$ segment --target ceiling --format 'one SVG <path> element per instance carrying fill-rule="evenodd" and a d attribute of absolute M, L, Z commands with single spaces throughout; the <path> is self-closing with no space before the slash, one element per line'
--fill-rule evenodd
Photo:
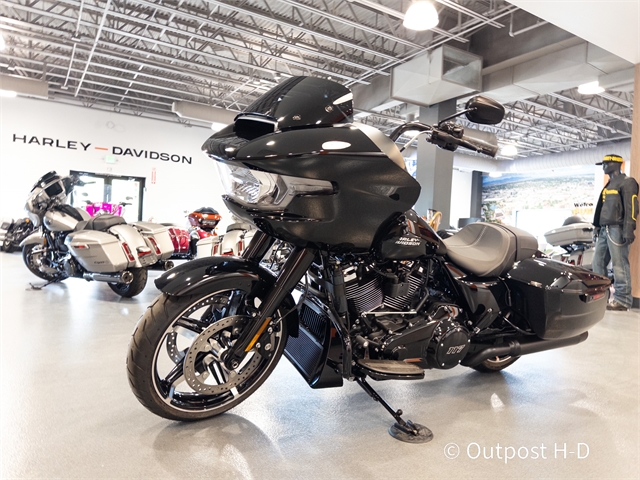
<path fill-rule="evenodd" d="M 428 32 L 411 32 L 402 27 L 402 12 L 408 8 L 409 0 L 3 0 L 0 6 L 0 30 L 8 46 L 0 54 L 0 74 L 46 81 L 49 100 L 203 126 L 202 122 L 177 117 L 172 111 L 173 102 L 186 101 L 236 112 L 241 110 L 287 75 L 309 75 L 329 78 L 355 89 L 355 106 L 362 120 L 388 133 L 412 114 L 411 107 L 396 101 L 374 108 L 358 104 L 358 92 L 380 90 L 386 97 L 393 68 L 446 44 L 484 56 L 484 74 L 552 53 L 562 46 L 576 45 L 582 40 L 502 0 L 435 0 L 441 20 L 437 28 Z M 580 95 L 574 85 L 568 87 L 558 80 L 558 90 L 506 102 L 507 116 L 499 126 L 492 127 L 503 143 L 517 143 L 520 157 L 575 150 L 630 139 L 633 94 L 626 79 L 600 95 Z"/>

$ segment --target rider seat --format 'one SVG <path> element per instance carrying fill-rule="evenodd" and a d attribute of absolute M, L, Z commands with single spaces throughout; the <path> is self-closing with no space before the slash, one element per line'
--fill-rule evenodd
<path fill-rule="evenodd" d="M 76 227 L 74 231 L 84 230 L 105 231 L 113 226 L 122 224 L 126 224 L 125 219 L 119 216 L 108 214 L 101 214 L 87 221 L 79 222 Z"/>
<path fill-rule="evenodd" d="M 466 271 L 482 277 L 490 277 L 501 276 L 507 273 L 517 261 L 534 256 L 538 248 L 537 239 L 532 235 L 520 229 L 509 226 L 483 222 L 469 224 L 453 236 L 442 240 L 447 249 L 447 255 L 452 262 Z"/>

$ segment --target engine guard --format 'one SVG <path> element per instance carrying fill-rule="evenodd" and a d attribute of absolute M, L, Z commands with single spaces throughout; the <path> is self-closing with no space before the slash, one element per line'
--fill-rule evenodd
<path fill-rule="evenodd" d="M 267 290 L 273 286 L 277 277 L 265 268 L 239 257 L 221 256 L 212 256 L 186 262 L 164 273 L 155 280 L 156 287 L 164 293 L 177 296 L 194 295 L 201 295 L 231 288 L 238 289 L 248 292 L 262 290 Z M 287 315 L 287 328 L 290 336 L 297 337 L 299 332 L 298 313 L 294 310 Z M 296 305 L 290 293 L 285 299 L 284 306 L 289 310 Z"/>

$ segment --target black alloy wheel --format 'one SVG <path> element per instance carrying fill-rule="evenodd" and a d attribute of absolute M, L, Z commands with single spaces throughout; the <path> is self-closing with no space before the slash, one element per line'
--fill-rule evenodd
<path fill-rule="evenodd" d="M 178 297 L 162 294 L 143 315 L 130 342 L 127 364 L 130 386 L 140 402 L 152 412 L 167 419 L 187 421 L 209 418 L 229 410 L 249 397 L 269 376 L 282 356 L 287 338 L 286 324 L 278 320 L 280 316 L 276 313 L 272 322 L 236 369 L 228 370 L 223 361 L 225 353 L 236 341 L 243 330 L 252 320 L 261 300 L 240 290 L 227 290 L 213 294 Z"/>

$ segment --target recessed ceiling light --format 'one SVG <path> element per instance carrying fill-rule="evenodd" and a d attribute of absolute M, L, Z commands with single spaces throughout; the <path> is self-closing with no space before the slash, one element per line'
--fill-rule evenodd
<path fill-rule="evenodd" d="M 403 25 L 406 28 L 411 30 L 422 31 L 431 29 L 438 25 L 439 20 L 437 11 L 434 5 L 427 1 L 418 1 L 411 4 L 406 13 L 404 18 Z"/>

